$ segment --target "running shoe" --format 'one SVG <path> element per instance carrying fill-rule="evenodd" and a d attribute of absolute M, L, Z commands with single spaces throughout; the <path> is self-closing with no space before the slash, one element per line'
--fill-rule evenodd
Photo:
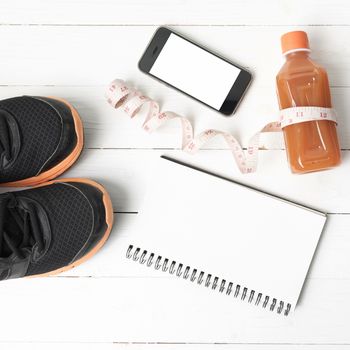
<path fill-rule="evenodd" d="M 63 179 L 46 183 L 32 189 L 0 194 L 0 280 L 31 276 L 44 276 L 57 274 L 70 269 L 84 262 L 96 253 L 106 241 L 110 233 L 113 222 L 113 211 L 110 197 L 104 188 L 96 182 L 85 179 Z"/>
<path fill-rule="evenodd" d="M 83 147 L 83 127 L 78 113 L 67 101 L 55 98 L 22 96 L 0 101 L 0 186 L 15 186 L 19 187 L 34 186 L 53 179 L 69 168 L 78 158 Z"/>

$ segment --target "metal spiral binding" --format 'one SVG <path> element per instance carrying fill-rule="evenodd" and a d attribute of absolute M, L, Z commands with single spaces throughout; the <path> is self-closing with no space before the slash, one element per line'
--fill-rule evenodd
<path fill-rule="evenodd" d="M 176 276 L 204 286 L 213 290 L 218 290 L 221 294 L 226 290 L 225 294 L 229 296 L 232 294 L 234 298 L 240 299 L 249 303 L 253 302 L 255 295 L 256 297 L 254 304 L 257 306 L 261 305 L 263 308 L 267 308 L 271 311 L 276 310 L 278 314 L 288 315 L 291 309 L 291 304 L 283 301 L 278 301 L 277 299 L 240 285 L 232 282 L 228 282 L 224 279 L 212 275 L 184 265 L 173 260 L 172 261 L 159 255 L 157 257 L 154 253 L 150 253 L 138 247 L 134 249 L 134 245 L 129 245 L 126 253 L 126 257 L 149 267 L 154 267 L 154 269 L 163 271 Z"/>

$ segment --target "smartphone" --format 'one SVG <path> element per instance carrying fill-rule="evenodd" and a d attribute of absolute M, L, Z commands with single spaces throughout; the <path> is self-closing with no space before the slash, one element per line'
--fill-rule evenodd
<path fill-rule="evenodd" d="M 143 72 L 187 95 L 215 110 L 227 116 L 233 114 L 242 98 L 250 83 L 252 78 L 251 74 L 245 69 L 209 51 L 203 47 L 164 27 L 159 27 L 155 33 L 139 62 L 139 69 Z"/>

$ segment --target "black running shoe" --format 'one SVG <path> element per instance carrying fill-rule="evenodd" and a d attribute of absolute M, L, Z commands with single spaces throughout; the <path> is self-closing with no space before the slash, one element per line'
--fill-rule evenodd
<path fill-rule="evenodd" d="M 40 276 L 57 274 L 79 265 L 97 252 L 108 238 L 113 222 L 113 210 L 109 196 L 102 186 L 92 181 L 84 179 L 66 179 L 47 183 L 32 189 L 9 193 L 0 194 L 0 280 L 29 276 Z"/>
<path fill-rule="evenodd" d="M 33 186 L 55 178 L 69 168 L 76 160 L 80 154 L 83 146 L 83 129 L 81 121 L 77 112 L 68 102 L 54 98 L 22 96 L 0 101 L 0 186 Z"/>

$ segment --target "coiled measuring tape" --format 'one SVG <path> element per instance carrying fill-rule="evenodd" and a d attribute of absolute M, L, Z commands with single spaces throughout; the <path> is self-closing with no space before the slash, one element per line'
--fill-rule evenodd
<path fill-rule="evenodd" d="M 332 108 L 316 107 L 312 106 L 304 107 L 294 107 L 280 110 L 278 121 L 268 123 L 249 140 L 246 154 L 235 137 L 229 133 L 214 129 L 208 129 L 194 136 L 192 125 L 188 119 L 171 111 L 161 112 L 158 103 L 127 84 L 122 80 L 116 78 L 109 86 L 106 93 L 106 97 L 109 104 L 116 109 L 120 108 L 131 118 L 135 117 L 143 105 L 148 104 L 148 112 L 142 127 L 146 131 L 150 133 L 154 131 L 167 121 L 173 119 L 179 119 L 182 126 L 182 150 L 190 154 L 194 154 L 200 149 L 210 140 L 218 136 L 223 137 L 232 153 L 236 163 L 240 171 L 245 174 L 255 172 L 257 168 L 258 160 L 259 141 L 261 133 L 281 132 L 284 127 L 294 124 L 311 121 L 328 120 L 336 123 L 336 111 Z"/>

